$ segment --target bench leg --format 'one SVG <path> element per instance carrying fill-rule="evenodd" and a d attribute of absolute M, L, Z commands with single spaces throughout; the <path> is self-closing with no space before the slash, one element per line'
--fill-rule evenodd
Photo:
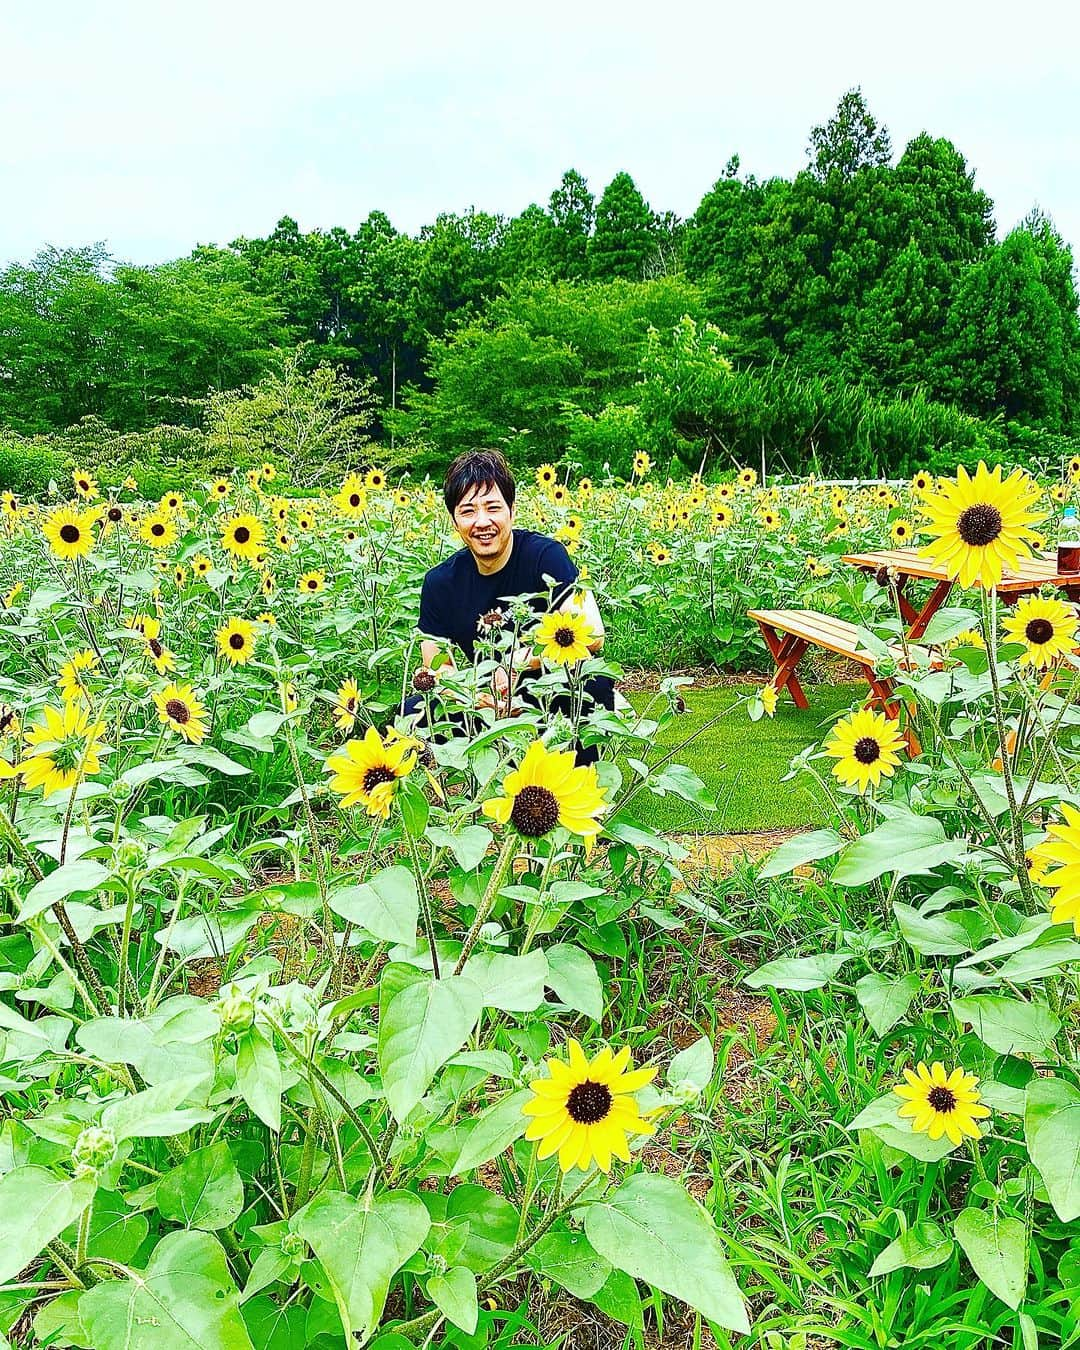
<path fill-rule="evenodd" d="M 759 620 L 759 627 L 776 665 L 773 683 L 778 692 L 787 687 L 798 709 L 806 709 L 810 706 L 795 672 L 798 663 L 809 646 L 807 640 L 791 635 L 781 635 L 768 624 Z"/>

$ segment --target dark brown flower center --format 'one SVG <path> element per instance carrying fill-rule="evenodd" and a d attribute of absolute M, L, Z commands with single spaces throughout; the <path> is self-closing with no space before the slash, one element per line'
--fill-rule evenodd
<path fill-rule="evenodd" d="M 230 648 L 237 651 L 242 650 L 245 644 L 245 640 L 242 634 L 238 633 L 234 633 L 229 636 L 228 641 Z"/>
<path fill-rule="evenodd" d="M 308 578 L 307 585 L 309 590 L 317 590 L 319 585 L 318 579 L 314 578 Z"/>
<path fill-rule="evenodd" d="M 511 822 L 520 834 L 532 838 L 540 837 L 551 831 L 558 822 L 559 804 L 555 794 L 548 788 L 535 785 L 527 785 L 520 790 L 515 797 L 510 817 Z"/>
<path fill-rule="evenodd" d="M 88 481 L 84 478 L 79 480 L 78 487 L 83 491 L 89 491 L 90 485 Z"/>
<path fill-rule="evenodd" d="M 555 631 L 554 636 L 555 643 L 560 647 L 567 648 L 574 646 L 576 639 L 574 630 L 569 627 L 563 627 Z"/>
<path fill-rule="evenodd" d="M 880 756 L 880 745 L 873 736 L 863 736 L 855 744 L 853 753 L 855 758 L 861 763 L 867 765 L 874 763 Z"/>
<path fill-rule="evenodd" d="M 957 523 L 957 531 L 964 543 L 971 547 L 985 547 L 995 541 L 1003 529 L 1003 518 L 997 507 L 983 502 L 966 508 L 959 517 Z"/>
<path fill-rule="evenodd" d="M 957 1104 L 957 1100 L 952 1090 L 945 1086 L 938 1085 L 931 1088 L 927 1096 L 928 1103 L 934 1111 L 945 1114 L 954 1110 Z"/>
<path fill-rule="evenodd" d="M 349 501 L 349 505 L 354 508 L 359 507 L 361 499 L 359 494 L 355 493 L 350 494 Z"/>
<path fill-rule="evenodd" d="M 156 658 L 160 658 L 163 653 L 163 646 L 156 638 L 148 639 L 148 645 L 152 654 Z"/>
<path fill-rule="evenodd" d="M 245 544 L 249 541 L 251 536 L 250 529 L 244 525 L 238 525 L 234 531 L 234 538 L 235 542 L 241 545 Z"/>
<path fill-rule="evenodd" d="M 187 723 L 191 717 L 190 709 L 181 699 L 173 698 L 167 701 L 165 706 L 166 712 L 173 721 L 182 725 Z"/>
<path fill-rule="evenodd" d="M 573 1121 L 580 1125 L 594 1124 L 604 1120 L 609 1114 L 612 1104 L 612 1096 L 608 1086 L 590 1080 L 586 1080 L 571 1089 L 566 1102 L 566 1108 Z"/>
<path fill-rule="evenodd" d="M 370 768 L 364 773 L 363 786 L 364 791 L 369 794 L 379 785 L 383 783 L 393 783 L 396 776 L 391 769 L 383 765 L 378 765 Z"/>
<path fill-rule="evenodd" d="M 159 522 L 155 522 L 151 527 L 151 533 L 157 537 L 162 536 L 165 532 L 165 528 L 163 524 Z"/>
<path fill-rule="evenodd" d="M 421 668 L 415 672 L 413 679 L 413 688 L 419 692 L 429 692 L 434 688 L 436 681 L 432 673 L 428 669 Z"/>
<path fill-rule="evenodd" d="M 1030 643 L 1040 645 L 1050 641 L 1054 634 L 1053 624 L 1045 618 L 1037 618 L 1030 621 L 1025 627 L 1025 636 Z"/>
<path fill-rule="evenodd" d="M 116 506 L 108 508 L 107 514 L 107 518 L 111 523 L 119 522 L 122 518 L 122 509 Z"/>
<path fill-rule="evenodd" d="M 68 544 L 73 544 L 79 541 L 81 537 L 81 531 L 77 525 L 69 523 L 61 527 L 59 533 L 61 539 Z"/>

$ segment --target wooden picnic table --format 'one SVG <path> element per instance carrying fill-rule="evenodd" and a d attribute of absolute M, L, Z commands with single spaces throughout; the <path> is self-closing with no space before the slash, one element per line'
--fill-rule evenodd
<path fill-rule="evenodd" d="M 876 572 L 883 568 L 895 570 L 900 612 L 908 626 L 908 637 L 915 640 L 921 637 L 934 614 L 944 603 L 955 584 L 943 566 L 929 561 L 916 548 L 896 548 L 846 555 L 841 560 L 868 572 Z M 1071 601 L 1080 601 L 1080 574 L 1059 572 L 1056 552 L 1035 555 L 1019 561 L 1015 569 L 1004 573 L 997 589 L 1006 603 L 1013 603 L 1023 595 L 1037 590 L 1046 584 L 1063 588 Z M 918 609 L 903 592 L 910 579 L 927 579 L 936 583 L 922 607 Z"/>

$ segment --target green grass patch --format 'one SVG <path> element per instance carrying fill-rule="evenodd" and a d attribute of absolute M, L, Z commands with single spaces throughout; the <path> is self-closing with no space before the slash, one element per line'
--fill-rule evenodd
<path fill-rule="evenodd" d="M 774 718 L 751 722 L 741 705 L 753 686 L 685 690 L 686 711 L 657 741 L 657 749 L 672 749 L 719 714 L 724 714 L 718 722 L 679 751 L 673 758 L 698 773 L 717 800 L 719 809 L 708 813 L 671 795 L 664 798 L 636 798 L 637 811 L 647 810 L 650 825 L 665 832 L 717 834 L 825 824 L 824 808 L 807 787 L 805 778 L 781 782 L 792 758 L 809 745 L 819 741 L 823 731 L 860 696 L 856 685 L 806 685 L 809 709 L 799 710 L 783 695 Z M 637 691 L 627 696 L 635 709 L 642 712 L 656 695 Z M 623 773 L 633 772 L 622 762 Z"/>

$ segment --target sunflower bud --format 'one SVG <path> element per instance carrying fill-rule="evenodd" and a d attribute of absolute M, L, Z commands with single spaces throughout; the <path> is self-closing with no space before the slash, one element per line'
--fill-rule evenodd
<path fill-rule="evenodd" d="M 98 1126 L 89 1126 L 80 1133 L 72 1149 L 71 1160 L 77 1176 L 85 1176 L 97 1172 L 113 1161 L 116 1155 L 116 1139 L 112 1130 Z"/>
<path fill-rule="evenodd" d="M 438 1253 L 432 1253 L 429 1257 L 430 1266 L 433 1272 L 440 1275 L 445 1274 L 448 1268 L 448 1264 L 445 1257 Z"/>
<path fill-rule="evenodd" d="M 147 849 L 142 843 L 136 840 L 128 840 L 118 848 L 116 856 L 119 867 L 125 870 L 133 871 L 142 867 L 147 859 Z"/>
<path fill-rule="evenodd" d="M 421 667 L 415 672 L 412 682 L 412 686 L 415 691 L 421 693 L 427 693 L 434 689 L 436 684 L 436 679 L 432 672 L 426 667 Z"/>
<path fill-rule="evenodd" d="M 301 1258 L 305 1255 L 308 1245 L 299 1233 L 289 1232 L 282 1237 L 281 1244 L 281 1249 L 284 1255 L 293 1258 Z"/>
<path fill-rule="evenodd" d="M 215 1005 L 221 1019 L 223 1029 L 228 1032 L 242 1033 L 250 1029 L 253 1024 L 255 1016 L 255 999 L 236 984 L 231 984 L 222 991 Z"/>
<path fill-rule="evenodd" d="M 109 800 L 116 805 L 126 804 L 132 797 L 134 789 L 130 783 L 122 779 L 117 779 L 110 786 L 108 790 Z"/>

